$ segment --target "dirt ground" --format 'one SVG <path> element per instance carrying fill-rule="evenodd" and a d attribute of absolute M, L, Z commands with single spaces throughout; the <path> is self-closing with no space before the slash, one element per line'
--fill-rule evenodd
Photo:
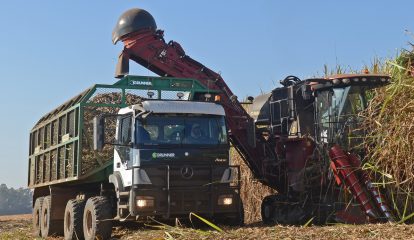
<path fill-rule="evenodd" d="M 344 225 L 299 227 L 281 226 L 265 226 L 259 223 L 251 224 L 241 228 L 233 228 L 223 227 L 223 232 L 212 231 L 208 229 L 198 230 L 189 228 L 175 227 L 153 223 L 152 227 L 142 224 L 124 224 L 113 228 L 113 239 L 149 239 L 153 240 L 170 239 L 212 239 L 210 240 L 232 239 L 314 239 L 414 239 L 414 225 L 373 224 L 367 225 Z M 31 215 L 17 215 L 13 216 L 0 216 L 0 239 L 34 239 L 31 235 Z M 48 238 L 54 240 L 63 239 L 61 236 L 54 238 Z"/>

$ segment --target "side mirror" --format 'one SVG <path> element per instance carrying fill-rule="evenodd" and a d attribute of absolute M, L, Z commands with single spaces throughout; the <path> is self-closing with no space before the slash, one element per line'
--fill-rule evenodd
<path fill-rule="evenodd" d="M 105 127 L 105 121 L 104 117 L 100 116 L 96 116 L 93 120 L 93 142 L 94 150 L 101 151 L 103 148 L 105 144 L 105 135 L 104 131 Z"/>

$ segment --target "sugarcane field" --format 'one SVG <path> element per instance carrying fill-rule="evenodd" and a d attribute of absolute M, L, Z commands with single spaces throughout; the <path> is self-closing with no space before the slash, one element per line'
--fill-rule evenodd
<path fill-rule="evenodd" d="M 0 163 L 0 239 L 63 239 L 67 240 L 124 239 L 414 239 L 414 32 L 413 3 L 407 1 L 385 2 L 352 0 L 347 2 L 317 0 L 292 2 L 268 1 L 176 1 L 59 2 L 53 1 L 29 2 L 19 1 L 3 3 L 0 9 L 0 60 L 3 86 L 0 101 L 4 108 L 0 122 Z"/>

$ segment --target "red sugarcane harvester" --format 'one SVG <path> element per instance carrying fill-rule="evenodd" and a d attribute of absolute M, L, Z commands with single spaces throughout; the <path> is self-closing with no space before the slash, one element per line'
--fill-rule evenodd
<path fill-rule="evenodd" d="M 220 91 L 220 100 L 225 111 L 231 142 L 259 181 L 276 190 L 277 194 L 265 197 L 262 203 L 262 218 L 265 223 L 302 224 L 311 219 L 316 223 L 339 222 L 394 221 L 392 213 L 379 189 L 371 183 L 367 174 L 361 167 L 361 160 L 365 155 L 362 140 L 364 133 L 359 115 L 367 106 L 366 91 L 386 85 L 391 79 L 386 75 L 360 74 L 348 74 L 302 80 L 293 76 L 289 76 L 280 82 L 281 86 L 264 95 L 249 99 L 252 103 L 247 112 L 219 74 L 188 56 L 179 43 L 172 41 L 166 42 L 162 30 L 158 30 L 154 19 L 147 11 L 139 9 L 131 9 L 121 16 L 113 32 L 113 44 L 123 41 L 124 47 L 120 55 L 115 77 L 128 76 L 130 59 L 161 76 L 168 77 L 193 78 L 212 89 Z"/>

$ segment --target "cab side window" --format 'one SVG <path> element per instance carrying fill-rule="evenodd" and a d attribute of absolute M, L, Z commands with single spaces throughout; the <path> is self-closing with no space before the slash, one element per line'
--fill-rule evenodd
<path fill-rule="evenodd" d="M 123 145 L 127 145 L 131 143 L 131 116 L 127 116 L 129 117 L 124 117 L 120 119 L 119 125 L 118 138 L 118 143 Z"/>

